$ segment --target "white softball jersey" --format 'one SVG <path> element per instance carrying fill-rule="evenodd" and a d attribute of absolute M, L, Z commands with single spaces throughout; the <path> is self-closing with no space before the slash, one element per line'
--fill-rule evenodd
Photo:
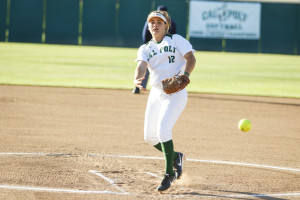
<path fill-rule="evenodd" d="M 140 60 L 147 62 L 150 75 L 150 82 L 151 88 L 146 107 L 144 126 L 144 138 L 146 142 L 152 145 L 156 145 L 160 142 L 166 142 L 172 139 L 172 130 L 177 120 L 186 106 L 187 100 L 187 90 L 185 89 L 170 95 L 165 93 L 162 89 L 162 80 L 172 77 L 180 72 L 179 74 L 183 74 L 185 70 L 186 64 L 185 54 L 191 51 L 195 52 L 188 40 L 179 35 L 175 34 L 173 35 L 166 35 L 160 43 L 157 43 L 152 40 L 146 44 L 143 45 L 139 48 L 136 61 Z"/>
<path fill-rule="evenodd" d="M 152 86 L 157 86 L 161 85 L 161 81 L 167 78 L 173 77 L 175 75 L 179 72 L 179 74 L 183 74 L 185 69 L 186 61 L 184 57 L 185 54 L 191 51 L 194 53 L 195 51 L 190 43 L 184 38 L 177 34 L 173 35 L 166 35 L 161 42 L 157 43 L 152 40 L 151 39 L 148 43 L 141 46 L 138 51 L 136 61 L 140 61 L 139 60 L 147 62 L 150 75 L 150 80 L 149 84 Z"/>

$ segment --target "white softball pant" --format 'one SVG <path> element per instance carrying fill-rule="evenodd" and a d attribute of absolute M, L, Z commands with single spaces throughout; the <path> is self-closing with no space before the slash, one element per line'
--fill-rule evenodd
<path fill-rule="evenodd" d="M 172 139 L 172 130 L 177 120 L 181 114 L 185 107 L 187 102 L 187 90 L 185 89 L 173 94 L 169 95 L 165 93 L 160 88 L 152 87 L 149 95 L 145 114 L 144 129 L 144 137 L 145 141 L 151 145 L 155 145 L 161 142 L 166 142 Z"/>

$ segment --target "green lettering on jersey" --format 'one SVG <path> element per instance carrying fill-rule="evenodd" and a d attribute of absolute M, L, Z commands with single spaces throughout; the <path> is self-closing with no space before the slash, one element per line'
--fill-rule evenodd
<path fill-rule="evenodd" d="M 164 52 L 168 52 L 168 46 L 164 46 Z"/>
<path fill-rule="evenodd" d="M 148 60 L 150 60 L 152 56 L 150 52 L 148 55 Z"/>
<path fill-rule="evenodd" d="M 170 52 L 175 53 L 175 50 L 176 48 L 172 46 L 162 46 L 161 48 L 160 46 L 159 53 L 167 52 Z M 156 53 L 153 49 L 152 52 L 149 52 L 148 57 L 148 62 L 153 56 L 157 55 L 157 51 Z M 175 56 L 169 56 L 169 63 L 170 63 L 174 62 Z"/>
<path fill-rule="evenodd" d="M 169 63 L 174 63 L 175 57 L 176 56 L 171 56 L 167 57 L 169 58 Z"/>

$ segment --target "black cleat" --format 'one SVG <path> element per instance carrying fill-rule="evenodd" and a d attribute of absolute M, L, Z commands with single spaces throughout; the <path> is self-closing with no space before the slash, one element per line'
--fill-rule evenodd
<path fill-rule="evenodd" d="M 140 88 L 137 87 L 131 91 L 133 92 L 131 93 L 136 94 L 140 94 Z"/>
<path fill-rule="evenodd" d="M 177 172 L 177 179 L 180 179 L 182 175 L 183 167 L 184 154 L 179 152 L 177 154 L 177 158 L 173 161 L 173 165 Z"/>
<path fill-rule="evenodd" d="M 165 175 L 161 183 L 158 187 L 157 189 L 159 193 L 160 192 L 167 190 L 171 185 L 173 181 L 174 183 L 177 177 L 177 175 L 175 171 L 175 175 L 172 176 L 168 174 L 165 174 Z"/>

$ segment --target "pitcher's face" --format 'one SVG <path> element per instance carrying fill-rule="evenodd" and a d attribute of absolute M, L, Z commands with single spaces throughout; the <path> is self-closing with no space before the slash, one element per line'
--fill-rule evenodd
<path fill-rule="evenodd" d="M 162 35 L 166 34 L 167 26 L 167 25 L 161 18 L 157 17 L 153 17 L 148 23 L 148 28 L 151 34 L 151 35 L 155 36 L 153 35 Z"/>

